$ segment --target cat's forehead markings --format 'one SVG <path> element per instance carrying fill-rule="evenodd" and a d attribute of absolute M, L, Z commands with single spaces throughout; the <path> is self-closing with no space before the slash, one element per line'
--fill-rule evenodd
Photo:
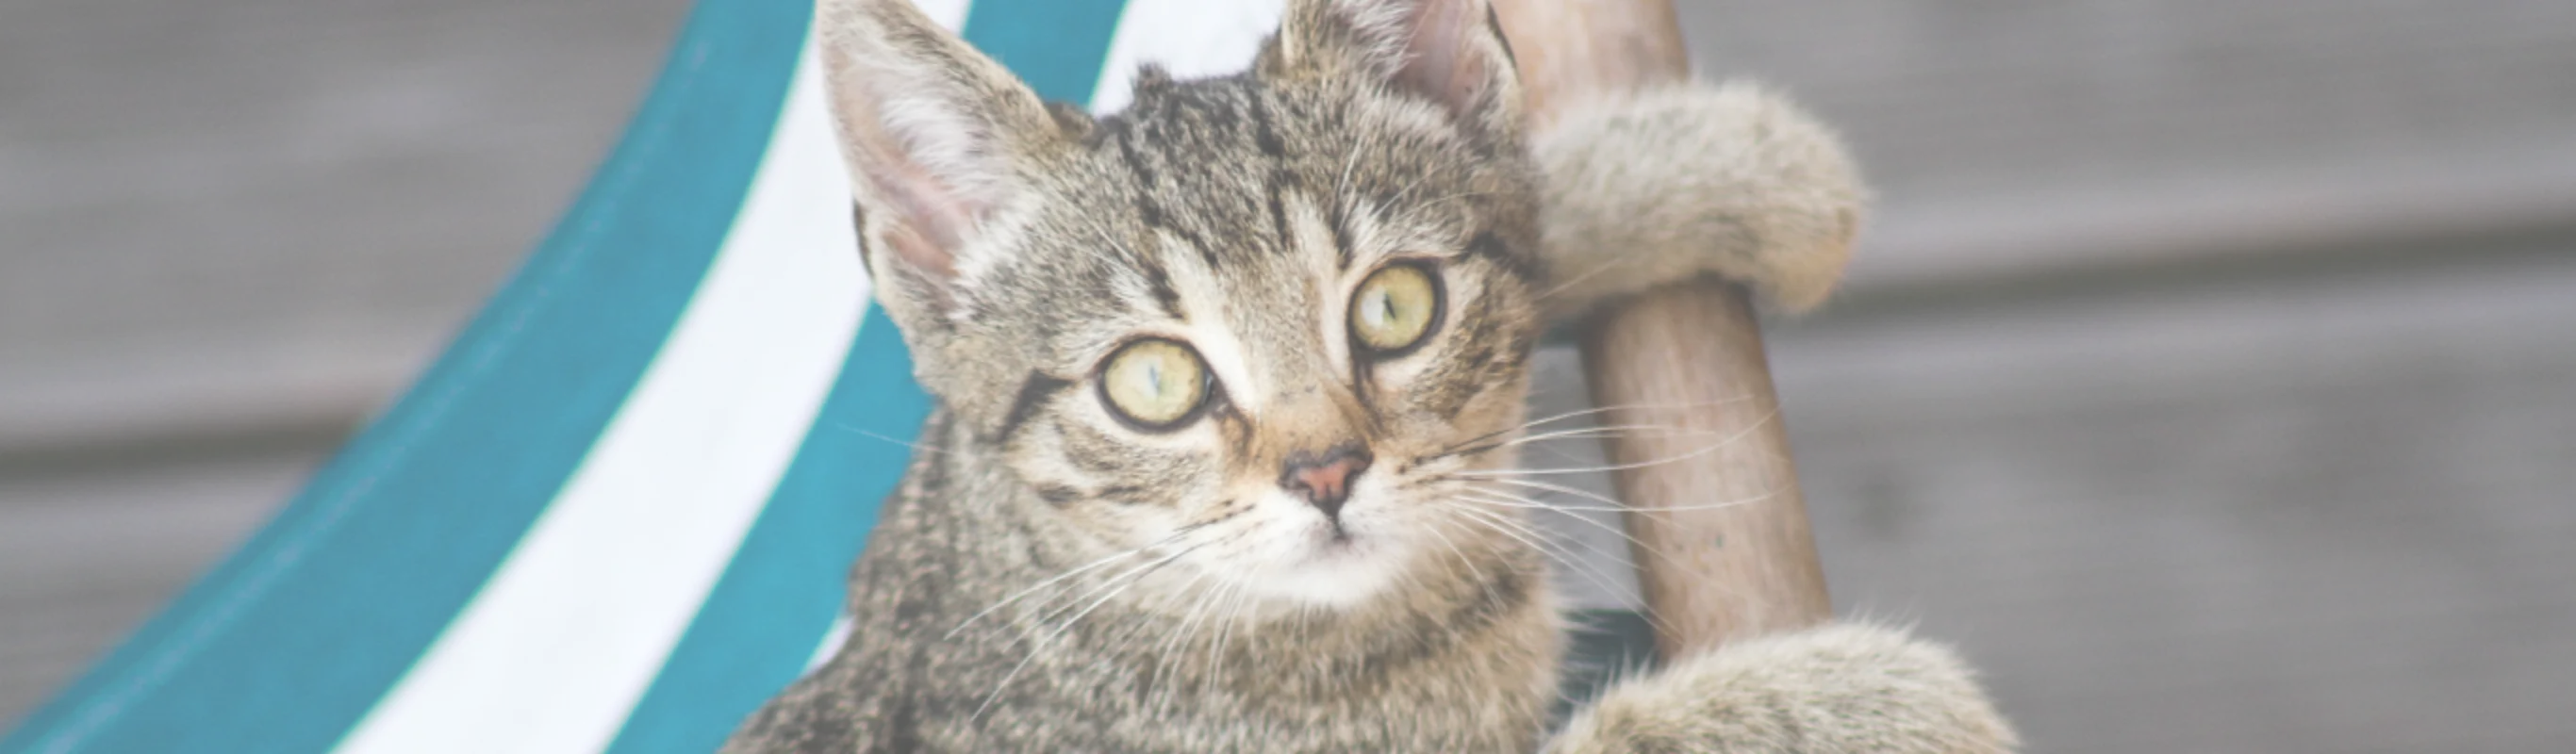
<path fill-rule="evenodd" d="M 1339 242 L 1345 244 L 1343 269 L 1353 272 L 1364 272 L 1372 270 L 1392 247 L 1399 245 L 1390 242 L 1390 232 L 1380 213 L 1384 209 L 1367 200 L 1354 198 L 1347 201 L 1351 207 L 1346 213 L 1338 230 L 1342 235 Z"/>
<path fill-rule="evenodd" d="M 1351 362 L 1348 338 L 1338 335 L 1344 331 L 1347 306 L 1335 305 L 1343 300 L 1353 281 L 1347 279 L 1350 272 L 1348 239 L 1336 232 L 1332 220 L 1303 192 L 1284 191 L 1280 207 L 1292 258 L 1307 260 L 1310 297 L 1319 340 L 1330 363 L 1337 372 L 1347 371 Z"/>
<path fill-rule="evenodd" d="M 1175 320 L 1187 320 L 1187 312 L 1179 293 L 1170 276 L 1163 268 L 1157 265 L 1145 265 L 1146 282 L 1155 303 L 1163 314 Z"/>
<path fill-rule="evenodd" d="M 1113 273 L 1106 276 L 1108 293 L 1120 307 L 1130 312 L 1159 314 L 1171 320 L 1183 320 L 1180 300 L 1177 291 L 1165 270 L 1151 258 L 1138 252 L 1132 242 L 1100 225 L 1095 224 L 1072 231 L 1073 243 L 1083 247 L 1096 260 L 1105 262 Z"/>
<path fill-rule="evenodd" d="M 1161 240 L 1158 270 L 1171 282 L 1179 304 L 1180 325 L 1217 379 L 1226 386 L 1228 396 L 1244 413 L 1257 415 L 1265 388 L 1255 377 L 1261 372 L 1251 361 L 1252 355 L 1234 331 L 1228 317 L 1228 292 L 1204 257 L 1181 239 L 1165 236 Z"/>

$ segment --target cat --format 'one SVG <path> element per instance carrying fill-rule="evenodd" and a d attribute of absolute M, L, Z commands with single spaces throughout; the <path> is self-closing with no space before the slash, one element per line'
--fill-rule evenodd
<path fill-rule="evenodd" d="M 1126 111 L 1101 117 L 1049 102 L 901 0 L 827 0 L 816 17 L 835 117 L 855 186 L 862 252 L 881 304 L 902 331 L 938 408 L 850 578 L 851 634 L 834 656 L 743 722 L 727 752 L 1997 752 L 2018 744 L 1968 670 L 1949 650 L 1890 629 L 1844 624 L 1731 645 L 1622 682 L 1549 735 L 1564 625 L 1521 512 L 1475 493 L 1515 467 L 1531 354 L 1545 327 L 1620 295 L 1709 272 L 1741 280 L 1784 309 L 1812 305 L 1829 291 L 1858 219 L 1858 182 L 1831 135 L 1789 105 L 1751 87 L 1675 87 L 1573 115 L 1537 137 L 1525 132 L 1511 52 L 1484 0 L 1294 0 L 1246 73 L 1185 82 L 1146 67 Z"/>

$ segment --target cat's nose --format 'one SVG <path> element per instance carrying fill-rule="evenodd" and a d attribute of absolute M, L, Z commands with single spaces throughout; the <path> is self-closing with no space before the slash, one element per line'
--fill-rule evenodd
<path fill-rule="evenodd" d="M 1355 478 L 1370 466 L 1373 457 L 1365 448 L 1356 443 L 1346 443 L 1320 453 L 1302 451 L 1292 454 L 1285 460 L 1280 486 L 1303 497 L 1332 520 L 1338 521 L 1338 512 L 1346 501 Z"/>

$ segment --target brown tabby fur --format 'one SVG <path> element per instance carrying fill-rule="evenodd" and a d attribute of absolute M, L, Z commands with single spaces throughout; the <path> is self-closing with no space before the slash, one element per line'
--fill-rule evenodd
<path fill-rule="evenodd" d="M 1597 108 L 1534 140 L 1525 137 L 1510 56 L 1481 0 L 1291 0 L 1280 30 L 1245 74 L 1183 83 L 1147 69 L 1126 112 L 1101 118 L 1043 104 L 1012 76 L 898 0 L 833 0 L 818 15 L 868 266 L 940 409 L 851 578 L 852 635 L 835 656 L 746 722 L 728 752 L 1216 752 L 1835 751 L 1978 752 L 2009 750 L 2013 739 L 1957 659 L 1889 630 L 1844 625 L 1698 656 L 1614 690 L 1550 743 L 1544 736 L 1562 636 L 1543 555 L 1517 509 L 1500 504 L 1523 425 L 1526 362 L 1546 322 L 1651 285 L 1712 272 L 1751 282 L 1783 306 L 1814 304 L 1832 284 L 1847 242 L 1857 220 L 1857 184 L 1830 136 L 1789 107 L 1750 89 L 1682 89 Z M 1188 343 L 1212 372 L 1209 407 L 1170 431 L 1147 431 L 1112 414 L 1096 385 L 1100 362 L 1139 336 Z M 1371 355 L 1346 333 L 1353 287 L 1390 262 L 1429 265 L 1445 294 L 1435 330 L 1412 351 Z M 1282 490 L 1283 464 L 1333 448 L 1362 448 L 1375 459 L 1335 518 Z"/>

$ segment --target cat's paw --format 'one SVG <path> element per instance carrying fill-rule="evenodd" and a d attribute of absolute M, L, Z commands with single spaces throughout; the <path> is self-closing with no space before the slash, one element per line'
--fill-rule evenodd
<path fill-rule="evenodd" d="M 1798 633 L 1745 642 L 1681 660 L 1655 674 L 1620 684 L 1578 714 L 1548 750 L 1554 754 L 1609 754 L 1615 752 L 1727 752 L 1741 754 L 1814 754 L 1870 752 L 1904 754 L 1983 754 L 2013 751 L 2020 743 L 1962 661 L 1946 647 L 1912 638 L 1897 630 L 1854 624 L 1839 624 Z"/>
<path fill-rule="evenodd" d="M 1551 316 L 1575 315 L 1601 301 L 1712 273 L 1746 284 L 1775 308 L 1799 312 L 1824 301 L 1841 277 L 1860 223 L 1865 194 L 1856 170 L 1834 133 L 1785 99 L 1745 81 L 1718 86 L 1678 85 L 1577 106 L 1532 136 L 1531 150 L 1543 174 L 1543 244 L 1555 290 L 1549 294 Z"/>

